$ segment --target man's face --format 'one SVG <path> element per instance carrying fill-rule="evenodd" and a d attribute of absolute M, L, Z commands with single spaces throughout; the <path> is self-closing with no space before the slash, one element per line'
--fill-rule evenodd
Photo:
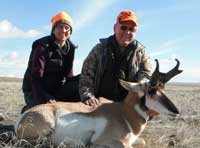
<path fill-rule="evenodd" d="M 66 24 L 60 24 L 57 26 L 56 27 L 53 32 L 58 42 L 62 42 L 60 43 L 64 42 L 70 37 L 71 33 L 70 26 L 69 26 Z"/>
<path fill-rule="evenodd" d="M 114 31 L 117 41 L 121 48 L 124 48 L 128 46 L 135 38 L 136 31 L 137 27 L 134 23 L 130 21 L 125 21 L 127 22 L 117 23 L 114 25 Z"/>

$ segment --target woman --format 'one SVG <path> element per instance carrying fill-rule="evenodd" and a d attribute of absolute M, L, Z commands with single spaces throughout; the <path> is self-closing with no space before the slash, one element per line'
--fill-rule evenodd
<path fill-rule="evenodd" d="M 23 89 L 24 97 L 26 105 L 22 110 L 22 112 L 36 105 L 49 102 L 62 101 L 80 101 L 78 90 L 78 84 L 79 76 L 73 76 L 73 66 L 74 54 L 76 46 L 70 41 L 70 37 L 72 33 L 72 28 L 73 22 L 70 16 L 65 12 L 60 12 L 51 19 L 52 24 L 52 28 L 51 35 L 41 38 L 33 42 L 32 49 L 29 60 L 27 69 L 24 76 L 23 83 Z"/>

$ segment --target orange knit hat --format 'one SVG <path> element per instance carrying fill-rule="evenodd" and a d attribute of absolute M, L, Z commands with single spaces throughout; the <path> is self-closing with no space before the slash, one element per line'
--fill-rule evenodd
<path fill-rule="evenodd" d="M 120 12 L 117 18 L 117 22 L 122 23 L 120 22 L 128 21 L 132 21 L 137 27 L 138 22 L 137 24 L 137 18 L 136 14 L 132 11 L 128 10 L 123 10 L 125 11 Z"/>
<path fill-rule="evenodd" d="M 73 21 L 70 15 L 69 15 L 65 12 L 61 12 L 57 14 L 53 17 L 52 18 L 51 20 L 53 27 L 56 23 L 57 22 L 61 20 L 64 20 L 71 28 L 73 24 Z"/>

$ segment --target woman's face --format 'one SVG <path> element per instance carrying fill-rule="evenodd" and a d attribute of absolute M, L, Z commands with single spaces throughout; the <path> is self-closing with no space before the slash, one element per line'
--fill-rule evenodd
<path fill-rule="evenodd" d="M 60 25 L 56 26 L 53 32 L 55 36 L 57 41 L 60 43 L 66 42 L 67 38 L 68 40 L 71 34 L 71 30 L 69 25 L 62 23 L 64 24 L 58 24 Z"/>

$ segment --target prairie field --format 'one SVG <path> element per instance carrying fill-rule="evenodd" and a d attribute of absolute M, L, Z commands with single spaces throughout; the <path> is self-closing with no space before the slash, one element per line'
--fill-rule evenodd
<path fill-rule="evenodd" d="M 140 137 L 144 138 L 146 144 L 145 148 L 200 148 L 200 88 L 200 84 L 195 84 L 171 83 L 166 86 L 166 93 L 169 98 L 175 103 L 181 113 L 177 117 L 161 116 L 154 118 L 150 121 L 149 121 L 147 126 L 144 130 Z M 35 146 L 32 146 L 23 141 L 17 141 L 14 134 L 13 130 L 13 126 L 20 115 L 20 111 L 24 104 L 23 95 L 21 90 L 22 80 L 16 79 L 0 78 L 0 148 L 6 148 L 29 147 L 47 147 L 43 144 Z"/>

